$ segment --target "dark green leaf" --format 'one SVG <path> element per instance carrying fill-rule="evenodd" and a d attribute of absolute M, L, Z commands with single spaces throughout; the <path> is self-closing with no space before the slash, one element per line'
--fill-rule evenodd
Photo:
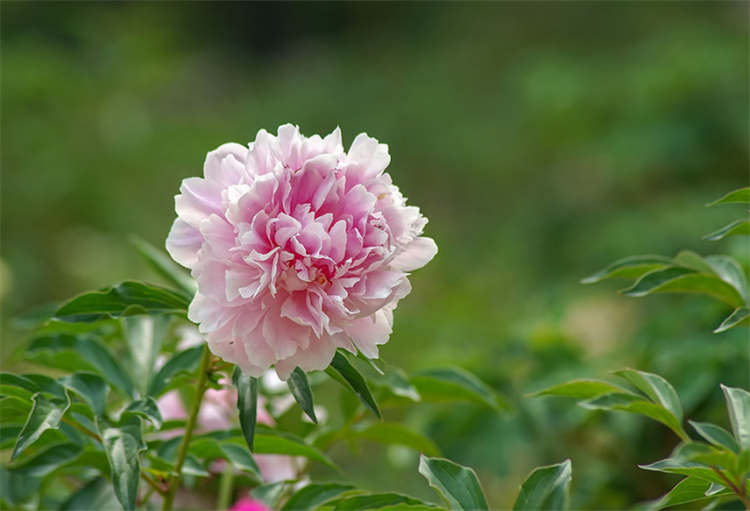
<path fill-rule="evenodd" d="M 671 429 L 684 440 L 689 439 L 683 428 L 680 421 L 673 413 L 662 406 L 645 400 L 631 394 L 619 393 L 609 393 L 579 403 L 579 405 L 585 408 L 595 410 L 619 410 L 643 415 L 662 423 Z"/>
<path fill-rule="evenodd" d="M 246 447 L 230 442 L 222 442 L 220 446 L 225 456 L 225 459 L 231 463 L 237 469 L 254 474 L 256 478 L 260 480 L 262 478 L 260 470 L 251 452 Z"/>
<path fill-rule="evenodd" d="M 713 202 L 706 205 L 711 206 L 722 204 L 737 203 L 750 203 L 750 187 L 736 190 Z"/>
<path fill-rule="evenodd" d="M 647 395 L 654 403 L 659 404 L 669 411 L 681 422 L 683 417 L 683 410 L 677 394 L 671 384 L 661 376 L 650 373 L 627 368 L 616 372 L 612 373 L 625 379 Z"/>
<path fill-rule="evenodd" d="M 586 284 L 594 283 L 611 278 L 637 278 L 646 273 L 659 268 L 672 264 L 672 259 L 663 256 L 653 255 L 646 255 L 642 256 L 634 256 L 621 259 L 611 264 L 602 270 L 580 281 Z"/>
<path fill-rule="evenodd" d="M 735 327 L 746 326 L 750 326 L 750 309 L 745 307 L 734 309 L 731 315 L 726 318 L 717 329 L 714 330 L 714 333 L 720 333 Z"/>
<path fill-rule="evenodd" d="M 139 453 L 147 448 L 142 439 L 142 419 L 136 415 L 132 415 L 117 427 L 107 427 L 99 424 L 100 433 L 112 471 L 111 475 L 116 496 L 126 511 L 130 511 L 135 509 L 141 472 Z"/>
<path fill-rule="evenodd" d="M 161 351 L 162 341 L 166 334 L 171 320 L 170 316 L 146 316 L 142 315 L 122 318 L 124 332 L 132 362 L 134 378 L 138 385 L 141 395 L 146 395 L 149 382 L 155 369 L 157 358 Z"/>
<path fill-rule="evenodd" d="M 112 485 L 103 477 L 97 477 L 90 481 L 67 500 L 60 509 L 63 511 L 119 511 L 121 508 L 113 491 Z"/>
<path fill-rule="evenodd" d="M 195 295 L 197 288 L 197 283 L 183 268 L 174 262 L 168 254 L 158 249 L 154 246 L 140 237 L 133 236 L 129 239 L 133 245 L 154 271 L 170 283 L 185 293 L 191 296 Z"/>
<path fill-rule="evenodd" d="M 196 371 L 203 355 L 204 346 L 200 345 L 183 351 L 173 356 L 152 378 L 149 385 L 148 395 L 157 398 L 162 394 L 171 388 L 170 385 L 175 377 L 182 372 L 187 372 L 192 373 Z"/>
<path fill-rule="evenodd" d="M 15 460 L 23 451 L 37 440 L 41 436 L 43 432 L 49 429 L 57 429 L 64 414 L 71 405 L 70 397 L 66 395 L 66 399 L 52 398 L 48 399 L 40 393 L 33 396 L 34 404 L 30 414 L 22 432 L 19 436 L 10 460 Z"/>
<path fill-rule="evenodd" d="M 309 418 L 315 423 L 317 423 L 317 418 L 314 410 L 312 390 L 311 389 L 306 374 L 298 366 L 290 375 L 287 381 L 290 391 L 299 405 Z"/>
<path fill-rule="evenodd" d="M 645 274 L 630 287 L 621 291 L 625 296 L 640 297 L 656 293 L 694 293 L 707 295 L 725 302 L 734 307 L 740 307 L 745 302 L 734 287 L 715 276 L 696 272 L 690 269 L 682 267 L 667 267 L 662 269 L 657 269 Z"/>
<path fill-rule="evenodd" d="M 251 452 L 255 452 L 254 447 L 254 439 L 256 426 L 258 393 L 258 380 L 242 372 L 238 365 L 236 366 L 233 373 L 232 380 L 233 384 L 237 389 L 238 397 L 237 404 L 239 415 L 241 429 L 247 445 Z"/>
<path fill-rule="evenodd" d="M 313 483 L 304 487 L 291 496 L 282 508 L 282 511 L 306 511 L 311 510 L 337 497 L 343 493 L 355 489 L 354 485 L 333 483 L 321 484 Z"/>
<path fill-rule="evenodd" d="M 736 220 L 730 224 L 725 226 L 718 230 L 704 236 L 703 240 L 716 241 L 721 240 L 729 236 L 735 236 L 742 235 L 746 236 L 750 235 L 750 219 L 743 219 L 741 220 Z"/>
<path fill-rule="evenodd" d="M 428 481 L 431 486 L 436 489 L 449 504 L 451 509 L 468 511 L 477 510 L 489 510 L 488 505 L 480 483 L 474 471 L 470 468 L 464 467 L 446 459 L 432 458 L 420 455 L 419 471 Z"/>
<path fill-rule="evenodd" d="M 121 420 L 129 420 L 125 413 L 131 413 L 136 414 L 150 421 L 157 430 L 161 429 L 163 419 L 156 402 L 151 396 L 144 399 L 136 401 L 130 404 L 123 413 Z"/>
<path fill-rule="evenodd" d="M 513 408 L 509 401 L 471 373 L 461 368 L 452 367 L 448 368 L 431 369 L 419 371 L 412 376 L 411 381 L 425 401 L 450 402 L 463 401 L 484 404 L 498 411 L 511 412 Z"/>
<path fill-rule="evenodd" d="M 337 351 L 329 368 L 325 371 L 332 376 L 337 373 L 342 379 L 335 378 L 340 382 L 343 380 L 348 388 L 354 392 L 367 409 L 380 419 L 382 418 L 379 408 L 372 394 L 366 381 L 362 375 L 349 361 L 340 351 Z"/>
<path fill-rule="evenodd" d="M 10 423 L 3 423 L 0 427 L 0 451 L 14 446 L 18 437 L 23 429 L 24 424 L 18 423 L 14 424 Z"/>
<path fill-rule="evenodd" d="M 434 510 L 436 507 L 425 502 L 403 495 L 395 493 L 382 493 L 380 494 L 374 494 L 356 495 L 336 500 L 332 510 L 337 511 L 360 511 L 393 507 L 404 510 L 410 510 L 412 506 L 427 507 Z"/>
<path fill-rule="evenodd" d="M 713 445 L 725 447 L 735 453 L 739 453 L 739 446 L 736 441 L 728 431 L 721 427 L 710 423 L 688 421 L 690 424 L 702 437 Z"/>
<path fill-rule="evenodd" d="M 530 394 L 526 397 L 535 397 L 548 395 L 570 397 L 581 399 L 590 399 L 605 394 L 613 392 L 627 393 L 627 391 L 614 385 L 602 381 L 594 380 L 578 379 L 555 385 Z"/>
<path fill-rule="evenodd" d="M 125 281 L 103 290 L 85 293 L 74 298 L 61 306 L 55 314 L 55 319 L 67 322 L 95 322 L 109 317 L 116 318 L 140 314 L 173 314 L 184 315 L 187 311 L 192 296 L 180 291 L 176 291 L 159 286 L 133 281 Z"/>
<path fill-rule="evenodd" d="M 124 370 L 123 365 L 105 344 L 96 337 L 88 334 L 70 334 L 52 333 L 36 338 L 26 351 L 26 356 L 46 365 L 70 371 L 87 370 L 95 372 L 105 379 L 114 387 L 122 390 L 130 397 L 133 393 L 133 384 L 130 378 Z"/>
<path fill-rule="evenodd" d="M 66 388 L 59 382 L 55 379 L 49 376 L 41 374 L 27 374 L 22 375 L 33 382 L 40 388 L 42 393 L 50 397 L 58 398 L 63 400 L 66 398 L 67 394 Z"/>
<path fill-rule="evenodd" d="M 352 429 L 352 434 L 354 438 L 369 440 L 387 444 L 395 444 L 409 447 L 425 455 L 433 457 L 441 454 L 439 448 L 428 438 L 421 433 L 411 429 L 401 424 L 395 423 L 375 423 L 371 424 L 360 424 Z"/>
<path fill-rule="evenodd" d="M 13 472 L 31 477 L 42 477 L 51 473 L 57 469 L 67 465 L 81 453 L 83 447 L 72 443 L 66 442 L 51 445 L 36 453 L 31 457 L 9 467 Z"/>
<path fill-rule="evenodd" d="M 0 395 L 7 396 L 14 396 L 31 402 L 31 397 L 35 394 L 42 391 L 40 387 L 35 382 L 23 376 L 1 371 L 0 376 Z"/>
<path fill-rule="evenodd" d="M 742 389 L 729 387 L 721 385 L 727 404 L 728 411 L 733 433 L 738 445 L 744 450 L 750 450 L 750 393 Z"/>
<path fill-rule="evenodd" d="M 103 378 L 96 374 L 84 372 L 77 372 L 73 374 L 63 377 L 60 381 L 65 385 L 70 388 L 86 402 L 97 416 L 104 416 L 109 387 Z"/>
<path fill-rule="evenodd" d="M 533 471 L 523 483 L 513 508 L 516 511 L 561 510 L 567 510 L 569 502 L 569 493 L 572 471 L 570 459 L 559 464 L 538 468 Z"/>
<path fill-rule="evenodd" d="M 3 423 L 14 423 L 21 422 L 25 424 L 31 411 L 32 403 L 18 397 L 11 396 L 0 399 L 0 418 Z"/>
<path fill-rule="evenodd" d="M 734 287 L 746 303 L 748 299 L 748 287 L 746 274 L 740 264 L 734 259 L 730 257 L 721 255 L 712 255 L 705 258 L 706 262 L 710 265 L 713 270 L 721 279 Z"/>

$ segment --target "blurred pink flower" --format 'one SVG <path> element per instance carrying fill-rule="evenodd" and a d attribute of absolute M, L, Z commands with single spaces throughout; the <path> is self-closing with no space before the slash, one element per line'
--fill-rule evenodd
<path fill-rule="evenodd" d="M 409 206 L 385 170 L 390 161 L 387 146 L 363 134 L 356 137 L 348 153 L 344 152 L 339 129 L 324 138 L 302 136 L 296 126 L 283 125 L 275 137 L 262 129 L 249 147 L 227 143 L 207 155 L 203 178 L 184 179 L 176 203 L 177 218 L 166 242 L 169 253 L 179 263 L 191 269 L 200 287 L 189 309 L 189 318 L 200 325 L 212 352 L 257 377 L 273 364 L 280 378 L 285 379 L 297 365 L 305 371 L 326 369 L 339 347 L 374 358 L 378 356 L 377 345 L 386 343 L 392 330 L 392 312 L 398 301 L 409 293 L 408 273 L 425 265 L 438 251 L 433 239 L 420 236 L 427 221 L 416 207 Z"/>
<path fill-rule="evenodd" d="M 250 499 L 249 497 L 244 497 L 236 502 L 230 511 L 271 511 L 264 504 L 258 501 Z"/>

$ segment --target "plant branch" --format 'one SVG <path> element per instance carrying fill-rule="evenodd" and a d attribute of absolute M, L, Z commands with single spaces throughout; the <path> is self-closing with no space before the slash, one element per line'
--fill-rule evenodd
<path fill-rule="evenodd" d="M 714 465 L 709 465 L 712 470 L 719 476 L 726 485 L 729 488 L 737 495 L 742 503 L 746 509 L 750 510 L 750 501 L 744 487 L 741 489 L 733 482 L 720 470 Z"/>
<path fill-rule="evenodd" d="M 151 487 L 149 491 L 150 492 L 154 491 L 164 497 L 166 494 L 166 492 L 162 485 L 147 474 L 142 472 L 141 475 L 142 479 L 148 483 Z M 144 503 L 147 499 L 144 496 Z"/>
<path fill-rule="evenodd" d="M 207 387 L 209 373 L 211 369 L 212 356 L 206 344 L 204 349 L 197 386 L 195 399 L 192 406 L 182 441 L 180 445 L 175 465 L 174 472 L 169 479 L 169 484 L 162 508 L 163 511 L 171 511 L 176 493 L 180 485 L 181 479 L 181 472 L 186 459 L 202 401 Z"/>

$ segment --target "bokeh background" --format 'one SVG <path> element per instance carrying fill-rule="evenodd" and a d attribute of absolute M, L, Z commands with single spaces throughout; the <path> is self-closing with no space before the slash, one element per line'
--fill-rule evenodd
<path fill-rule="evenodd" d="M 414 293 L 399 306 L 394 335 L 382 352 L 385 359 L 408 370 L 456 363 L 474 372 L 515 401 L 519 411 L 510 419 L 476 406 L 419 406 L 403 419 L 430 434 L 450 459 L 476 468 L 494 508 L 510 507 L 521 481 L 533 467 L 573 458 L 573 508 L 618 509 L 661 495 L 678 479 L 637 469 L 669 453 L 677 440 L 663 427 L 629 415 L 591 413 L 562 398 L 524 399 L 524 394 L 573 377 L 608 377 L 608 371 L 628 366 L 661 373 L 675 384 L 690 418 L 727 423 L 718 383 L 748 387 L 747 332 L 710 333 L 729 311 L 706 298 L 666 296 L 635 300 L 616 295 L 617 282 L 583 287 L 578 280 L 618 258 L 641 253 L 672 255 L 686 247 L 704 254 L 728 252 L 748 266 L 747 239 L 704 242 L 700 237 L 743 214 L 742 207 L 704 208 L 705 203 L 748 183 L 749 44 L 747 2 L 251 3 L 81 3 L 2 2 L 2 223 L 1 227 L 2 365 L 13 371 L 13 353 L 27 338 L 19 314 L 122 279 L 156 280 L 127 241 L 132 233 L 162 247 L 174 216 L 173 199 L 183 178 L 200 175 L 206 152 L 227 141 L 250 142 L 258 130 L 293 122 L 306 134 L 327 133 L 341 125 L 347 146 L 362 130 L 390 145 L 392 176 L 407 197 L 431 220 L 427 230 L 441 248 L 434 262 L 413 276 Z M 372 490 L 395 490 L 434 500 L 410 453 L 368 444 L 357 454 L 344 447 L 334 453 L 349 478 Z"/>

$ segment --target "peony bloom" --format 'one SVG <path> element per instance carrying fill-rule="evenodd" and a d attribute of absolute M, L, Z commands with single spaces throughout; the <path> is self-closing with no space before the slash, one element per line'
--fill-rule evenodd
<path fill-rule="evenodd" d="M 283 125 L 275 137 L 262 129 L 249 147 L 227 143 L 207 155 L 203 178 L 185 179 L 176 200 L 177 218 L 166 242 L 169 253 L 179 263 L 191 269 L 199 288 L 187 314 L 205 335 L 211 351 L 256 378 L 272 365 L 283 380 L 298 366 L 305 371 L 326 369 L 338 348 L 377 359 L 377 346 L 388 341 L 392 325 L 392 312 L 398 301 L 409 293 L 408 273 L 425 265 L 438 251 L 433 239 L 420 236 L 427 221 L 416 207 L 409 206 L 385 170 L 390 161 L 387 146 L 363 134 L 357 136 L 347 154 L 343 149 L 339 128 L 324 138 L 302 136 L 296 126 Z"/>
<path fill-rule="evenodd" d="M 231 511 L 270 511 L 263 503 L 249 498 L 248 497 L 244 497 L 235 503 L 235 505 L 231 509 Z"/>

